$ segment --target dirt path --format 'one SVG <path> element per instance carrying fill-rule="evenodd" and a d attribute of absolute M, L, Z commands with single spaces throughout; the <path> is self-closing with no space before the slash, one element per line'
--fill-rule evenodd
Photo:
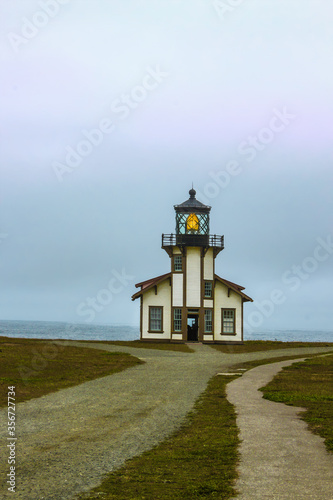
<path fill-rule="evenodd" d="M 240 430 L 240 437 L 242 441 L 240 448 L 241 460 L 239 469 L 240 477 L 236 485 L 237 490 L 241 492 L 236 500 L 261 500 L 265 499 L 284 500 L 333 500 L 333 455 L 327 452 L 324 445 L 324 440 L 308 431 L 306 423 L 298 418 L 297 413 L 303 409 L 266 400 L 262 398 L 262 392 L 257 390 L 269 382 L 282 367 L 292 364 L 293 360 L 276 363 L 257 367 L 245 373 L 242 377 L 229 383 L 227 387 L 227 395 L 230 402 L 235 405 L 237 413 L 237 424 Z"/>
<path fill-rule="evenodd" d="M 120 347 L 106 344 L 88 344 L 90 348 L 102 348 L 106 350 L 128 352 L 143 359 L 146 363 L 112 375 L 17 405 L 17 486 L 15 498 L 22 500 L 70 500 L 76 493 L 89 490 L 100 483 L 104 475 L 122 465 L 125 460 L 153 447 L 180 426 L 186 414 L 193 406 L 196 399 L 205 389 L 210 377 L 236 363 L 252 359 L 317 352 L 327 352 L 330 348 L 305 348 L 238 355 L 234 354 L 223 354 L 205 345 L 197 345 L 194 353 L 189 353 Z M 2 445 L 7 442 L 6 410 L 1 410 L 0 438 Z M 8 472 L 7 455 L 0 461 L 0 471 L 3 479 Z M 2 499 L 13 496 L 4 481 L 1 488 Z M 74 345 L 88 346 L 74 341 Z"/>

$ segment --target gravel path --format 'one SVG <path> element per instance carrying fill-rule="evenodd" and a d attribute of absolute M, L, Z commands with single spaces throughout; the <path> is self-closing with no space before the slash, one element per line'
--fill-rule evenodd
<path fill-rule="evenodd" d="M 328 352 L 330 348 L 316 348 L 294 349 L 237 355 L 233 354 L 223 354 L 205 345 L 194 345 L 195 353 L 186 353 L 148 349 L 138 349 L 102 344 L 90 345 L 73 341 L 73 345 L 116 351 L 128 352 L 145 360 L 146 364 L 137 366 L 118 373 L 17 405 L 17 478 L 15 499 L 26 500 L 69 500 L 77 493 L 89 490 L 100 483 L 104 475 L 122 465 L 125 460 L 153 447 L 179 427 L 198 396 L 204 391 L 210 377 L 236 363 L 252 359 L 317 352 Z M 1 410 L 1 424 L 0 435 L 1 443 L 7 443 L 7 426 L 6 410 Z M 3 479 L 8 472 L 7 455 L 1 459 L 0 470 Z M 1 488 L 2 498 L 8 498 L 13 494 L 7 491 L 7 486 L 3 483 Z"/>
<path fill-rule="evenodd" d="M 322 438 L 309 432 L 306 423 L 300 419 L 297 415 L 302 409 L 262 399 L 262 392 L 257 389 L 266 385 L 283 367 L 291 364 L 296 361 L 284 361 L 255 368 L 245 373 L 241 379 L 236 379 L 227 385 L 227 395 L 230 402 L 235 405 L 237 413 L 237 424 L 240 430 L 241 444 L 240 448 L 241 458 L 239 469 L 240 477 L 236 484 L 236 488 L 240 493 L 236 500 L 261 500 L 265 499 L 284 500 L 333 500 L 332 482 L 333 478 L 333 455 L 327 452 Z"/>

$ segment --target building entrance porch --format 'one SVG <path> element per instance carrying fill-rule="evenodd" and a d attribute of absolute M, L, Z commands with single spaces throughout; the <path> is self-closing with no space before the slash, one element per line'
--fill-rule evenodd
<path fill-rule="evenodd" d="M 187 341 L 198 341 L 198 337 L 199 311 L 192 311 L 187 314 Z"/>

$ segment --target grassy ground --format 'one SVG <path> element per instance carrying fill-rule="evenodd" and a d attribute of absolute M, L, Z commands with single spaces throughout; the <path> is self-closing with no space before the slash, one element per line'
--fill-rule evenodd
<path fill-rule="evenodd" d="M 82 499 L 93 499 L 102 498 L 106 500 L 114 499 L 121 500 L 193 500 L 198 498 L 213 499 L 230 499 L 235 493 L 233 486 L 234 481 L 237 476 L 236 465 L 238 458 L 238 434 L 233 406 L 226 400 L 225 387 L 232 377 L 216 376 L 211 379 L 206 390 L 197 401 L 193 411 L 189 415 L 185 423 L 181 429 L 155 448 L 139 456 L 128 461 L 125 466 L 111 474 L 107 478 L 100 486 L 89 493 L 78 497 Z"/>
<path fill-rule="evenodd" d="M 333 350 L 333 343 L 321 342 L 293 342 L 271 341 L 246 341 L 241 345 L 232 345 L 210 344 L 212 348 L 224 353 L 234 354 L 264 351 L 285 349 L 303 347 L 332 347 Z"/>
<path fill-rule="evenodd" d="M 247 370 L 254 368 L 261 365 L 273 363 L 282 361 L 287 360 L 301 358 L 305 358 L 305 354 L 301 354 L 297 355 L 287 356 L 282 356 L 271 358 L 266 359 L 261 359 L 238 363 L 234 365 L 230 368 L 230 371 L 246 369 Z M 309 358 L 314 357 L 319 355 L 317 354 L 307 354 L 306 357 Z"/>
<path fill-rule="evenodd" d="M 302 347 L 332 347 L 333 350 L 333 343 L 321 342 L 293 342 L 271 341 L 245 341 L 243 345 L 232 345 L 206 344 L 220 352 L 232 354 L 255 352 L 273 350 Z M 183 352 L 194 352 L 189 345 L 185 344 L 169 343 L 165 343 L 143 342 L 139 340 L 133 341 L 83 341 L 88 343 L 92 342 L 96 343 L 100 342 L 101 343 L 138 348 L 156 349 Z"/>
<path fill-rule="evenodd" d="M 235 414 L 232 406 L 225 398 L 225 385 L 233 379 L 229 377 L 219 376 L 212 378 L 206 390 L 197 402 L 194 409 L 181 429 L 154 449 L 128 461 L 125 466 L 107 477 L 101 486 L 82 498 L 97 499 L 141 500 L 192 499 L 200 498 L 213 499 L 230 499 L 234 494 L 233 485 L 236 474 L 238 439 Z M 7 385 L 17 385 L 17 389 L 22 387 L 22 393 L 16 399 L 21 401 L 105 375 L 139 363 L 138 359 L 128 355 L 104 352 L 99 350 L 57 345 L 29 339 L 0 338 L 0 379 L 1 395 L 7 396 Z M 257 342 L 247 342 L 242 346 L 213 346 L 225 352 L 248 352 L 295 347 L 313 346 L 318 344 L 304 343 Z M 318 377 L 317 360 L 329 360 L 332 356 L 314 359 L 312 367 L 314 381 L 327 384 L 325 391 L 332 386 L 332 379 L 327 379 L 328 367 L 325 368 L 325 379 Z M 230 370 L 237 368 L 249 369 L 259 365 L 291 358 L 285 357 L 251 361 L 234 366 Z M 171 348 L 177 350 L 189 346 L 174 344 L 152 344 L 153 348 Z M 150 347 L 150 345 L 136 341 L 134 342 L 117 342 L 116 345 L 128 345 L 134 347 Z M 321 415 L 313 418 L 321 420 L 324 427 L 328 426 L 327 419 Z M 317 385 L 314 396 L 322 395 Z M 21 366 L 21 376 L 17 370 Z M 324 373 L 320 367 L 320 374 Z"/>
<path fill-rule="evenodd" d="M 171 343 L 147 342 L 143 342 L 139 340 L 133 341 L 98 341 L 103 343 L 136 348 L 156 349 L 163 350 L 182 352 L 190 353 L 191 352 L 195 352 L 188 345 L 184 344 Z M 86 342 L 91 342 L 90 340 Z"/>
<path fill-rule="evenodd" d="M 8 386 L 16 386 L 16 401 L 20 402 L 35 398 L 68 387 L 111 374 L 142 363 L 139 359 L 124 353 L 114 353 L 70 346 L 62 346 L 38 340 L 0 337 L 0 407 L 7 405 Z"/>
<path fill-rule="evenodd" d="M 80 496 L 80 499 L 94 500 L 100 498 L 107 500 L 145 500 L 194 499 L 198 498 L 213 499 L 231 499 L 235 494 L 232 486 L 237 475 L 236 467 L 238 458 L 238 434 L 234 409 L 225 398 L 225 385 L 236 377 L 217 376 L 211 379 L 206 391 L 202 394 L 183 427 L 168 439 L 153 449 L 126 462 L 125 466 L 109 475 L 99 487 L 92 490 L 89 494 Z M 250 369 L 256 366 L 289 359 L 296 359 L 296 355 L 260 360 L 255 360 L 230 367 L 232 372 L 240 368 Z M 222 430 L 217 434 L 216 429 Z"/>
<path fill-rule="evenodd" d="M 317 357 L 298 363 L 292 365 L 283 369 L 268 385 L 261 389 L 264 393 L 264 398 L 274 401 L 305 408 L 306 410 L 300 414 L 301 418 L 307 422 L 311 431 L 319 435 L 325 439 L 326 448 L 333 453 L 333 355 Z"/>

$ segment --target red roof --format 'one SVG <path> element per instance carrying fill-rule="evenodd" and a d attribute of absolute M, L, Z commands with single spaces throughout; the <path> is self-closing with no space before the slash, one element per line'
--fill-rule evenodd
<path fill-rule="evenodd" d="M 171 272 L 164 274 L 157 277 L 153 278 L 147 280 L 136 284 L 135 287 L 141 287 L 141 289 L 132 296 L 132 300 L 134 300 L 153 287 L 158 285 L 158 284 L 171 277 Z M 243 297 L 244 301 L 254 301 L 250 297 L 243 293 L 244 287 L 243 287 L 228 280 L 222 278 L 215 274 L 214 278 L 224 284 L 229 288 L 233 290 L 237 293 Z"/>
<path fill-rule="evenodd" d="M 240 290 L 244 290 L 245 288 L 228 280 L 224 279 L 225 278 L 221 278 L 219 279 L 223 279 L 223 280 L 225 283 L 230 285 L 230 286 L 238 288 Z M 217 278 L 219 278 L 216 274 L 215 276 Z"/>
<path fill-rule="evenodd" d="M 141 290 L 136 293 L 132 296 L 132 300 L 134 300 L 140 296 L 144 292 L 168 278 L 171 277 L 171 272 L 164 274 L 154 278 L 135 284 L 135 287 L 141 287 Z"/>
<path fill-rule="evenodd" d="M 249 301 L 253 302 L 253 299 L 248 296 L 241 291 L 242 290 L 246 289 L 245 288 L 232 282 L 222 278 L 215 274 L 214 277 L 214 278 L 227 286 L 228 286 L 228 288 L 232 289 L 237 293 L 243 297 L 244 301 Z"/>

